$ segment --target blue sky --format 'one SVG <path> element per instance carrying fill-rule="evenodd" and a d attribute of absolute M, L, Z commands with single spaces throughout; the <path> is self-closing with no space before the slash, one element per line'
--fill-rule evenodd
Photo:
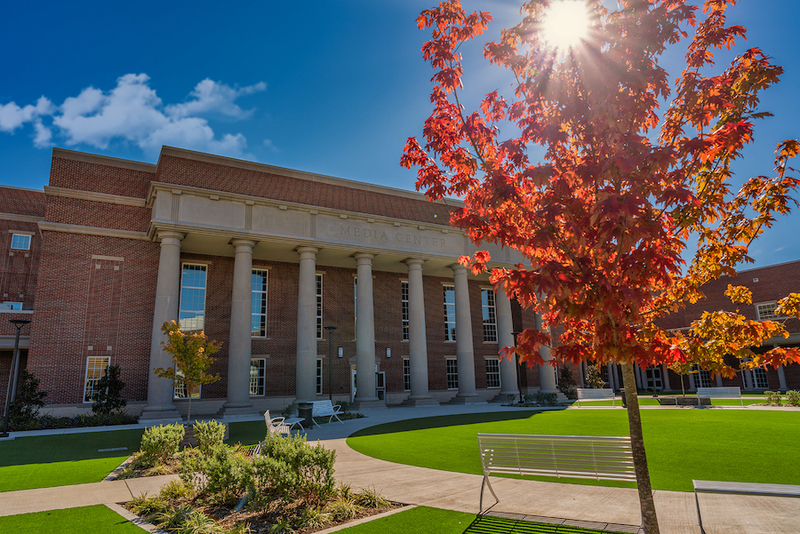
<path fill-rule="evenodd" d="M 41 189 L 48 181 L 52 146 L 140 161 L 155 162 L 161 143 L 403 189 L 414 189 L 415 173 L 397 165 L 407 136 L 418 135 L 429 112 L 430 70 L 418 52 L 427 35 L 416 28 L 415 17 L 434 2 L 415 0 L 334 0 L 299 3 L 266 0 L 233 2 L 6 2 L 0 26 L 0 184 Z M 745 160 L 736 167 L 738 179 L 771 172 L 774 146 L 780 139 L 799 136 L 800 113 L 797 99 L 800 74 L 796 28 L 800 20 L 795 0 L 743 0 L 730 11 L 730 22 L 748 26 L 748 45 L 760 47 L 786 70 L 781 83 L 764 94 L 762 108 L 777 115 L 756 125 L 756 144 L 748 148 Z M 800 215 L 793 212 L 750 249 L 757 266 L 800 259 Z M 463 49 L 468 58 L 464 89 L 477 95 L 509 85 L 508 78 L 484 64 L 478 44 Z M 467 8 L 490 10 L 497 21 L 489 27 L 488 37 L 515 23 L 520 1 L 466 1 Z M 672 77 L 680 74 L 677 66 L 669 71 Z"/>

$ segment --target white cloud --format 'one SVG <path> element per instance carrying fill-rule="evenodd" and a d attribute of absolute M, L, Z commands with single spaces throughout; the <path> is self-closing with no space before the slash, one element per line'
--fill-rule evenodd
<path fill-rule="evenodd" d="M 0 104 L 0 131 L 11 132 L 28 122 L 34 122 L 39 116 L 52 114 L 55 108 L 51 102 L 43 96 L 38 99 L 36 105 L 27 105 L 21 108 L 14 102 L 3 105 Z"/>
<path fill-rule="evenodd" d="M 230 156 L 254 159 L 252 155 L 245 153 L 247 142 L 242 133 L 217 135 L 203 115 L 218 115 L 241 120 L 251 117 L 253 110 L 244 110 L 235 102 L 239 97 L 266 90 L 266 84 L 262 82 L 239 89 L 207 78 L 197 84 L 185 103 L 165 105 L 149 85 L 150 78 L 145 74 L 126 74 L 118 79 L 116 87 L 107 92 L 91 86 L 84 89 L 76 96 L 66 98 L 61 106 L 55 107 L 46 97 L 41 97 L 35 106 L 28 105 L 21 108 L 13 102 L 0 106 L 0 131 L 11 132 L 27 123 L 32 124 L 34 131 L 33 144 L 39 148 L 51 146 L 54 136 L 70 147 L 82 144 L 105 150 L 112 142 L 121 141 L 138 145 L 149 158 L 155 158 L 163 144 Z M 49 119 L 52 127 L 42 120 Z"/>
<path fill-rule="evenodd" d="M 173 117 L 184 117 L 213 112 L 238 119 L 244 119 L 249 117 L 253 110 L 246 111 L 233 102 L 241 96 L 266 90 L 266 86 L 264 82 L 238 89 L 206 78 L 195 86 L 190 95 L 193 99 L 181 104 L 169 105 L 165 108 L 166 114 Z"/>

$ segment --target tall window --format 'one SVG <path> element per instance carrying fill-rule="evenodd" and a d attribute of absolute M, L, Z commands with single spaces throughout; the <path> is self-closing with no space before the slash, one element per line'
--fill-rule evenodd
<path fill-rule="evenodd" d="M 766 370 L 763 368 L 754 368 L 751 370 L 753 379 L 753 385 L 755 389 L 768 389 L 769 387 Z"/>
<path fill-rule="evenodd" d="M 493 289 L 489 288 L 482 288 L 481 293 L 484 342 L 497 342 L 497 328 L 496 319 L 495 296 Z"/>
<path fill-rule="evenodd" d="M 409 340 L 409 286 L 407 281 L 401 281 L 401 302 L 402 324 L 402 340 Z"/>
<path fill-rule="evenodd" d="M 107 367 L 110 365 L 110 356 L 102 356 L 100 357 L 88 357 L 87 362 L 85 383 L 84 392 L 84 398 L 83 402 L 93 402 L 95 393 L 97 392 L 97 383 L 101 377 L 105 376 Z"/>
<path fill-rule="evenodd" d="M 181 328 L 186 331 L 205 330 L 204 320 L 206 287 L 206 265 L 190 264 L 185 263 L 182 267 L 179 319 Z"/>
<path fill-rule="evenodd" d="M 322 380 L 323 372 L 323 359 L 316 359 L 316 394 L 321 395 L 323 392 L 323 378 Z"/>
<path fill-rule="evenodd" d="M 315 274 L 316 284 L 316 329 L 317 339 L 323 339 L 323 324 L 322 301 L 323 290 L 322 285 L 322 274 Z"/>
<path fill-rule="evenodd" d="M 500 383 L 500 377 L 499 358 L 489 358 L 484 361 L 486 361 L 486 374 L 487 388 L 499 388 L 501 384 Z"/>
<path fill-rule="evenodd" d="M 446 358 L 446 373 L 447 389 L 458 389 L 458 380 L 457 363 L 457 359 L 453 358 Z"/>
<path fill-rule="evenodd" d="M 266 360 L 263 358 L 252 358 L 250 366 L 250 396 L 265 396 L 265 374 Z"/>
<path fill-rule="evenodd" d="M 11 249 L 18 250 L 30 250 L 31 240 L 31 235 L 23 234 L 12 234 L 11 243 Z"/>
<path fill-rule="evenodd" d="M 711 378 L 711 374 L 708 370 L 702 369 L 695 365 L 693 369 L 697 371 L 696 378 L 696 387 L 703 387 L 705 388 L 712 387 Z"/>
<path fill-rule="evenodd" d="M 268 270 L 253 270 L 251 275 L 252 283 L 252 304 L 251 337 L 266 337 L 267 311 L 267 288 Z"/>
<path fill-rule="evenodd" d="M 455 293 L 453 285 L 443 285 L 443 292 L 444 313 L 445 333 L 445 341 L 456 341 L 455 316 Z"/>
<path fill-rule="evenodd" d="M 777 306 L 777 302 L 768 302 L 766 303 L 761 303 L 756 305 L 758 320 L 764 321 L 765 320 L 772 320 L 781 318 L 774 312 Z"/>
<path fill-rule="evenodd" d="M 409 357 L 402 360 L 403 364 L 403 383 L 404 391 L 411 391 L 411 382 L 410 361 Z"/>

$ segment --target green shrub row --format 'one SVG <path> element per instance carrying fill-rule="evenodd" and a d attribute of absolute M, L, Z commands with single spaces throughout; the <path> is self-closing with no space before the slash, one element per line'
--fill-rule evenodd
<path fill-rule="evenodd" d="M 784 405 L 779 391 L 765 391 L 764 394 L 766 398 L 766 404 L 770 406 L 779 406 Z M 800 392 L 794 390 L 786 391 L 786 405 L 796 407 L 800 407 Z"/>

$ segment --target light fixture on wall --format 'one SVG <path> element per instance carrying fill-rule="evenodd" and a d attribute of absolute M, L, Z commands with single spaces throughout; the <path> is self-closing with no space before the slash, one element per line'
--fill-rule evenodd
<path fill-rule="evenodd" d="M 389 358 L 391 357 L 391 347 L 386 347 L 386 357 Z"/>
<path fill-rule="evenodd" d="M 339 358 L 343 358 L 343 347 L 339 346 L 341 347 L 338 347 L 338 351 L 337 353 Z"/>

